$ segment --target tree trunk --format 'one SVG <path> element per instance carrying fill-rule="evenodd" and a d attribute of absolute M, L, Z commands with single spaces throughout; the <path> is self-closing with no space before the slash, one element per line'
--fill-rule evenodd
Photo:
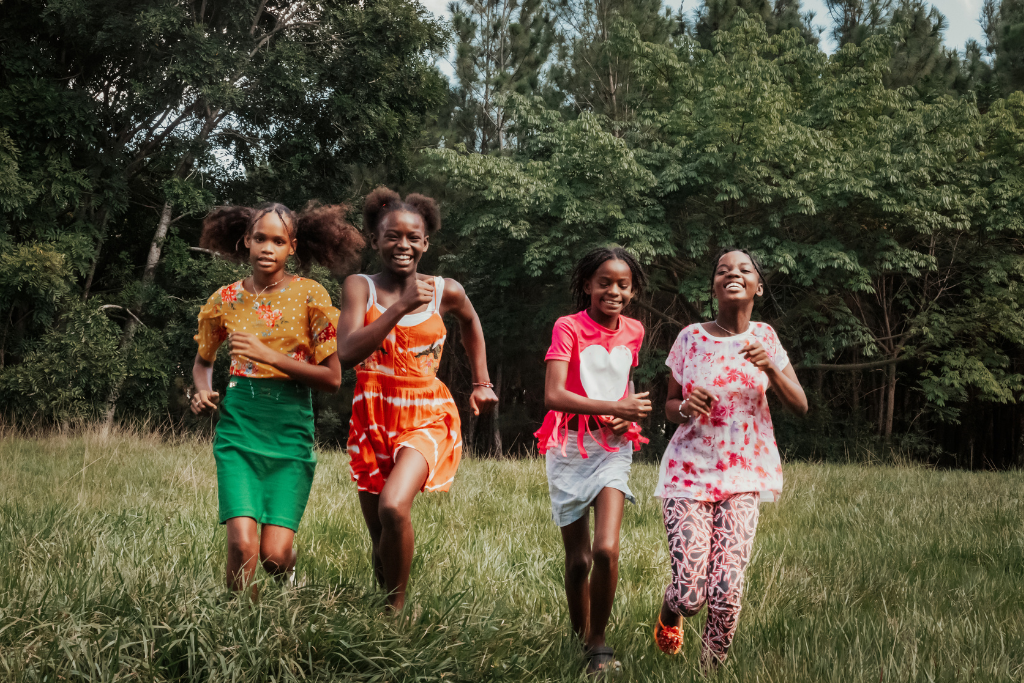
<path fill-rule="evenodd" d="M 855 426 L 859 424 L 860 416 L 861 371 L 854 371 L 852 379 L 852 415 Z"/>
<path fill-rule="evenodd" d="M 884 430 L 884 435 L 886 443 L 890 443 L 893 426 L 896 385 L 896 365 L 890 365 L 888 371 L 888 381 L 886 402 L 887 406 Z"/>
<path fill-rule="evenodd" d="M 502 455 L 503 449 L 502 437 L 500 427 L 500 418 L 499 411 L 502 381 L 502 364 L 499 362 L 494 383 L 494 389 L 495 393 L 499 398 L 499 402 L 494 405 L 492 413 L 493 442 L 496 456 Z"/>
<path fill-rule="evenodd" d="M 109 214 L 108 210 L 103 208 L 100 220 L 100 233 L 96 245 L 93 259 L 83 290 L 81 301 L 86 302 L 90 294 L 101 253 L 101 250 L 105 240 L 107 230 L 106 225 Z"/>
<path fill-rule="evenodd" d="M 155 278 L 155 274 L 160 258 L 163 244 L 166 238 L 171 221 L 173 207 L 169 202 L 165 202 L 151 245 L 143 273 L 139 295 L 134 307 L 135 316 L 130 314 L 123 331 L 119 349 L 123 359 L 127 359 L 127 354 L 132 344 L 139 322 L 136 316 L 141 313 L 147 293 Z M 107 435 L 113 423 L 117 403 L 123 384 L 127 369 L 115 382 L 107 399 L 107 408 L 102 430 L 103 437 Z"/>

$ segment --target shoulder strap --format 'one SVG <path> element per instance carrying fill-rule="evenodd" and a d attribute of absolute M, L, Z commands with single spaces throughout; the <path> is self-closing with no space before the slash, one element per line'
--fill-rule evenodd
<path fill-rule="evenodd" d="M 433 312 L 439 312 L 443 297 L 445 282 L 444 278 L 441 276 L 434 276 L 434 297 L 429 310 Z"/>
<path fill-rule="evenodd" d="M 366 310 L 369 311 L 377 301 L 376 296 L 375 286 L 372 280 L 368 275 L 360 273 L 358 274 L 366 280 L 369 286 L 369 294 L 367 302 Z"/>

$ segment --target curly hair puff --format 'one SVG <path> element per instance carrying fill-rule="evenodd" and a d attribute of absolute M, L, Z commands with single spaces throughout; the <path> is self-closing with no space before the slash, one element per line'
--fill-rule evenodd
<path fill-rule="evenodd" d="M 313 260 L 328 268 L 336 275 L 343 275 L 352 264 L 365 244 L 365 239 L 346 219 L 348 205 L 323 205 L 312 201 L 298 216 L 282 203 L 266 203 L 254 208 L 227 206 L 217 207 L 204 221 L 199 246 L 241 263 L 249 258 L 249 252 L 242 239 L 251 232 L 258 221 L 271 212 L 276 213 L 297 241 L 296 260 L 300 270 L 307 271 Z"/>
<path fill-rule="evenodd" d="M 311 261 L 315 260 L 339 277 L 355 266 L 359 254 L 365 246 L 365 237 L 345 219 L 350 207 L 344 204 L 324 205 L 312 200 L 298 216 L 296 236 L 297 240 L 296 257 L 300 269 L 307 270 Z"/>
<path fill-rule="evenodd" d="M 633 297 L 640 296 L 647 286 L 648 276 L 637 260 L 625 249 L 619 246 L 606 246 L 595 248 L 582 257 L 574 267 L 571 276 L 570 292 L 577 311 L 586 310 L 591 304 L 591 297 L 585 290 L 585 284 L 591 279 L 602 264 L 609 260 L 620 260 L 626 263 L 631 272 Z"/>
<path fill-rule="evenodd" d="M 441 229 L 440 210 L 435 200 L 420 194 L 414 193 L 408 194 L 403 200 L 397 192 L 382 186 L 371 192 L 366 198 L 363 209 L 364 225 L 364 230 L 371 234 L 376 234 L 388 214 L 397 211 L 406 211 L 417 214 L 423 219 L 427 235 L 432 235 Z"/>

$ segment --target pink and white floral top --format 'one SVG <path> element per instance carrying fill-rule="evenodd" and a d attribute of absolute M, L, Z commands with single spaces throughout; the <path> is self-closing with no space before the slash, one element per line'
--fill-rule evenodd
<path fill-rule="evenodd" d="M 780 371 L 790 362 L 773 328 L 766 323 L 752 322 L 744 334 L 721 338 L 709 335 L 700 324 L 691 325 L 680 332 L 666 361 L 685 398 L 695 387 L 702 387 L 719 397 L 710 416 L 697 416 L 678 427 L 666 450 L 661 463 L 659 479 L 654 495 L 661 498 L 686 498 L 713 503 L 738 493 L 758 492 L 763 502 L 774 502 L 781 493 L 783 482 L 781 463 L 767 400 L 768 377 L 739 353 L 748 342 L 759 341 Z"/>
<path fill-rule="evenodd" d="M 253 333 L 269 347 L 297 360 L 313 364 L 320 364 L 337 350 L 336 328 L 341 312 L 333 306 L 326 289 L 316 281 L 296 276 L 284 288 L 258 296 L 247 292 L 239 281 L 218 289 L 201 309 L 198 316 L 198 332 L 194 337 L 199 347 L 199 356 L 210 362 L 214 361 L 219 347 L 233 331 Z M 288 375 L 271 366 L 238 355 L 231 358 L 230 375 L 256 378 L 288 379 Z"/>

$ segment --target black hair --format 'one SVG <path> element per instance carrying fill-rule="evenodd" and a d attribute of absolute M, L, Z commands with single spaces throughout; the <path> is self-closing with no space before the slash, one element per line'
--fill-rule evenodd
<path fill-rule="evenodd" d="M 632 279 L 632 288 L 634 297 L 639 296 L 647 286 L 648 278 L 646 273 L 635 258 L 625 248 L 618 246 L 606 246 L 593 249 L 581 258 L 574 266 L 571 277 L 570 291 L 577 311 L 587 310 L 591 303 L 591 296 L 585 292 L 585 285 L 604 262 L 611 260 L 620 260 L 626 263 L 631 271 Z"/>
<path fill-rule="evenodd" d="M 243 242 L 244 237 L 250 234 L 259 220 L 270 213 L 275 213 L 286 226 L 297 243 L 295 257 L 300 270 L 306 271 L 314 260 L 340 276 L 352 265 L 365 244 L 365 239 L 347 220 L 348 206 L 343 204 L 322 205 L 315 201 L 309 203 L 303 211 L 297 215 L 281 203 L 265 203 L 256 207 L 232 206 L 216 207 L 204 221 L 199 245 L 234 261 L 244 262 L 250 254 Z"/>
<path fill-rule="evenodd" d="M 371 234 L 375 234 L 382 224 L 386 216 L 397 211 L 406 211 L 419 215 L 423 220 L 427 236 L 432 235 L 441 228 L 440 211 L 435 200 L 420 194 L 414 193 L 408 194 L 403 201 L 398 193 L 386 187 L 379 187 L 371 192 L 366 198 L 363 209 L 364 223 L 364 230 Z"/>

